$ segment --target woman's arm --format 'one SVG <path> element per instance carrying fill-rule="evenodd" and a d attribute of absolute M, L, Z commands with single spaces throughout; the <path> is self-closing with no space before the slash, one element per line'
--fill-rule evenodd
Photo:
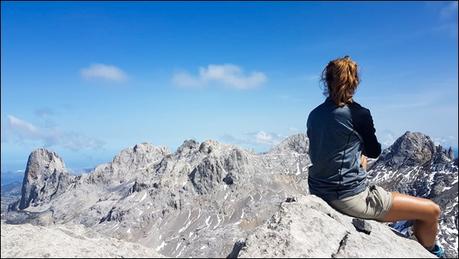
<path fill-rule="evenodd" d="M 377 139 L 375 134 L 375 130 L 371 114 L 369 110 L 364 108 L 355 102 L 349 105 L 351 112 L 353 127 L 359 134 L 362 137 L 364 146 L 362 153 L 366 156 L 372 158 L 376 158 L 380 155 L 381 151 L 381 146 Z"/>

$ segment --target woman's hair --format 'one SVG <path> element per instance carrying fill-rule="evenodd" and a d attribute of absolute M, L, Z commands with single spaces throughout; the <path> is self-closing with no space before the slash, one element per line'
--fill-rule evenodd
<path fill-rule="evenodd" d="M 321 76 L 321 80 L 324 84 L 324 95 L 329 96 L 338 106 L 342 106 L 348 103 L 352 103 L 352 97 L 360 81 L 358 73 L 358 67 L 357 63 L 352 60 L 349 56 L 344 56 L 346 57 L 336 59 L 329 62 L 325 69 L 323 71 Z"/>

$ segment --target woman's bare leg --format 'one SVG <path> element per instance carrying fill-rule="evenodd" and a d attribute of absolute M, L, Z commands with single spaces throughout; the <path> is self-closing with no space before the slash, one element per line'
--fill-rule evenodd
<path fill-rule="evenodd" d="M 419 242 L 428 249 L 432 248 L 435 244 L 436 237 L 438 229 L 438 221 L 441 211 L 439 206 L 431 200 L 402 194 L 396 192 L 392 192 L 393 202 L 390 211 L 385 216 L 384 221 L 391 222 L 399 220 L 414 220 L 414 234 Z"/>

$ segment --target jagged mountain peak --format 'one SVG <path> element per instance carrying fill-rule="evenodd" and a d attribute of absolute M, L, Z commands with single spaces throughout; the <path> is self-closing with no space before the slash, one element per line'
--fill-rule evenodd
<path fill-rule="evenodd" d="M 182 145 L 177 148 L 176 155 L 179 157 L 193 157 L 202 154 L 207 155 L 215 152 L 224 149 L 230 148 L 230 146 L 226 144 L 221 143 L 214 140 L 207 140 L 201 143 L 193 139 L 188 139 L 190 140 L 185 140 Z"/>
<path fill-rule="evenodd" d="M 23 209 L 27 207 L 32 203 L 46 202 L 57 193 L 63 191 L 59 186 L 59 182 L 69 178 L 69 174 L 62 159 L 54 152 L 44 148 L 40 148 L 31 152 L 29 156 L 22 186 L 22 191 L 21 199 L 15 204 L 12 206 L 18 206 L 19 209 Z"/>
<path fill-rule="evenodd" d="M 437 155 L 441 155 L 445 158 L 450 160 L 454 160 L 454 152 L 451 146 L 448 149 L 440 145 L 435 145 L 434 141 L 427 135 L 420 132 L 414 132 L 406 131 L 402 136 L 397 139 L 391 147 L 391 151 L 401 151 L 406 152 L 404 151 L 408 150 L 415 153 L 420 151 L 427 146 L 429 151 L 430 150 L 432 154 L 437 153 Z M 414 147 L 414 150 L 410 150 Z"/>
<path fill-rule="evenodd" d="M 452 149 L 451 151 L 444 148 L 440 145 L 435 145 L 434 141 L 428 136 L 419 132 L 413 132 L 407 131 L 401 136 L 388 148 L 384 150 L 376 162 L 372 166 L 372 168 L 382 163 L 386 166 L 396 170 L 402 167 L 411 166 L 429 166 L 433 164 L 448 163 L 452 161 Z"/>
<path fill-rule="evenodd" d="M 126 171 L 133 170 L 137 170 L 141 168 L 145 168 L 161 160 L 166 155 L 170 154 L 170 151 L 165 147 L 159 146 L 155 146 L 151 144 L 147 143 L 140 143 L 142 144 L 137 144 L 132 147 L 124 149 L 118 154 L 113 158 L 111 165 L 113 172 L 117 172 L 122 173 Z"/>
<path fill-rule="evenodd" d="M 404 152 L 404 153 L 408 152 L 415 153 L 424 152 L 428 152 L 432 153 L 435 152 L 435 145 L 430 137 L 420 132 L 414 132 L 406 131 L 402 136 L 398 138 L 390 148 L 392 152 Z"/>
<path fill-rule="evenodd" d="M 49 168 L 64 169 L 65 167 L 64 161 L 62 159 L 56 152 L 49 150 L 45 148 L 38 148 L 31 152 L 28 159 L 27 166 L 27 167 L 31 167 L 34 164 L 39 164 L 44 166 L 48 166 Z"/>
<path fill-rule="evenodd" d="M 201 153 L 208 154 L 214 153 L 221 154 L 225 153 L 232 152 L 237 149 L 240 152 L 246 152 L 241 149 L 241 148 L 231 144 L 222 143 L 215 140 L 206 140 L 199 145 L 199 150 Z"/>
<path fill-rule="evenodd" d="M 290 136 L 281 141 L 279 144 L 272 148 L 269 152 L 287 152 L 292 151 L 303 154 L 307 154 L 309 149 L 309 141 L 305 133 L 299 133 Z"/>
<path fill-rule="evenodd" d="M 60 172 L 68 174 L 65 164 L 61 157 L 59 157 L 57 153 L 44 148 L 40 148 L 31 152 L 28 159 L 26 170 L 24 176 L 24 181 L 31 182 L 35 181 L 39 181 L 43 178 L 46 178 L 56 172 Z"/>
<path fill-rule="evenodd" d="M 394 143 L 393 145 L 395 145 L 397 143 L 412 143 L 416 145 L 418 145 L 422 143 L 428 143 L 432 142 L 433 144 L 433 140 L 427 135 L 421 132 L 417 132 L 407 131 L 405 133 L 398 138 L 397 139 Z"/>
<path fill-rule="evenodd" d="M 185 140 L 182 145 L 179 146 L 175 154 L 179 157 L 185 157 L 194 158 L 198 155 L 202 155 L 207 156 L 207 155 L 218 156 L 224 156 L 233 152 L 236 150 L 241 153 L 248 153 L 250 152 L 237 146 L 230 144 L 222 143 L 218 141 L 209 139 L 204 141 L 200 143 L 195 140 L 191 139 L 189 140 Z"/>
<path fill-rule="evenodd" d="M 126 148 L 122 150 L 114 157 L 112 162 L 115 163 L 119 162 L 121 160 L 126 157 L 134 157 L 143 156 L 148 154 L 153 155 L 166 155 L 170 153 L 168 149 L 166 147 L 160 146 L 156 146 L 149 143 L 143 142 L 145 143 L 140 143 L 135 145 L 132 147 Z"/>
<path fill-rule="evenodd" d="M 189 140 L 185 140 L 177 149 L 176 154 L 181 154 L 185 155 L 189 153 L 192 150 L 198 149 L 200 143 L 197 141 L 193 139 L 187 139 Z"/>

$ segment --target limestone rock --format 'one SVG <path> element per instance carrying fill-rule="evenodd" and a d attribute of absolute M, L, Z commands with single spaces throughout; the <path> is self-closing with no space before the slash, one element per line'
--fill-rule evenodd
<path fill-rule="evenodd" d="M 64 225 L 43 227 L 28 224 L 18 225 L 11 225 L 1 223 L 1 258 L 21 257 L 42 258 L 46 257 L 61 258 L 69 258 L 73 257 L 86 258 L 100 257 L 105 258 L 123 257 L 134 258 L 146 257 L 149 258 L 156 257 L 154 258 L 162 257 L 154 249 L 145 247 L 138 244 L 112 238 L 105 237 L 82 226 L 74 225 Z"/>
<path fill-rule="evenodd" d="M 19 201 L 18 208 L 23 209 L 31 205 L 31 204 L 36 205 L 50 201 L 54 196 L 58 195 L 64 191 L 70 181 L 70 177 L 66 169 L 63 160 L 55 153 L 42 148 L 40 148 L 32 152 L 29 156 L 23 182 L 21 200 Z"/>
<path fill-rule="evenodd" d="M 237 257 L 249 257 L 266 258 L 277 257 L 308 258 L 312 257 L 329 258 L 347 258 L 351 257 L 366 258 L 379 258 L 383 257 L 404 258 L 436 258 L 416 241 L 397 236 L 393 233 L 383 224 L 373 221 L 367 221 L 373 230 L 370 234 L 365 234 L 356 230 L 352 223 L 352 218 L 339 213 L 334 210 L 322 200 L 315 196 L 301 196 L 297 202 L 282 203 L 278 211 L 264 224 L 255 229 L 247 238 Z"/>

